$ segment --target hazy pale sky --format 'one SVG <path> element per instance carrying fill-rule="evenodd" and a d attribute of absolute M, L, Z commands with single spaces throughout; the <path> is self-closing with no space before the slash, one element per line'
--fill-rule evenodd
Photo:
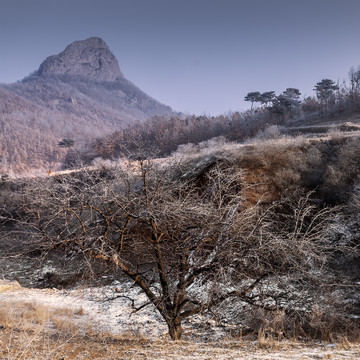
<path fill-rule="evenodd" d="M 312 95 L 315 83 L 327 77 L 337 81 L 346 78 L 351 66 L 357 67 L 360 63 L 360 47 L 358 39 L 360 35 L 360 0 L 31 0 L 0 0 L 0 83 L 8 83 L 17 81 L 34 71 L 47 56 L 59 53 L 71 42 L 94 36 L 102 37 L 119 61 L 120 68 L 125 77 L 153 97 L 177 111 L 189 113 L 215 115 L 248 108 L 249 104 L 242 101 L 249 91 L 266 91 L 275 90 L 277 94 L 289 87 L 296 87 L 305 95 Z"/>

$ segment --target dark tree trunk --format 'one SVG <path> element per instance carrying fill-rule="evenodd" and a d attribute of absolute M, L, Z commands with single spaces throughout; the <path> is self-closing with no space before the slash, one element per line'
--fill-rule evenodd
<path fill-rule="evenodd" d="M 167 321 L 167 323 L 171 340 L 180 340 L 182 337 L 183 329 L 182 331 L 181 320 L 178 318 Z"/>

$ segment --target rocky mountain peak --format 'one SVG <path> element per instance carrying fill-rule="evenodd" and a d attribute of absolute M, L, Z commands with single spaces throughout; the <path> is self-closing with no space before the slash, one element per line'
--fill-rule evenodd
<path fill-rule="evenodd" d="M 49 56 L 40 66 L 38 71 L 38 75 L 71 75 L 84 77 L 98 81 L 114 81 L 119 78 L 123 78 L 123 74 L 121 73 L 117 59 L 112 53 L 106 43 L 101 38 L 93 37 L 88 39 L 80 41 L 76 41 L 67 46 L 64 51 L 56 55 Z"/>

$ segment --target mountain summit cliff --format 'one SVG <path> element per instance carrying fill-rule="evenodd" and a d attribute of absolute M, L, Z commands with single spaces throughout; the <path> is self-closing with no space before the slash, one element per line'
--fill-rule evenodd
<path fill-rule="evenodd" d="M 73 75 L 87 78 L 92 80 L 101 81 L 115 81 L 118 79 L 123 78 L 117 59 L 110 50 L 108 46 L 101 38 L 96 37 L 92 37 L 88 39 L 74 42 L 67 46 L 64 51 L 56 55 L 49 56 L 40 66 L 37 74 L 41 76 L 44 75 Z"/>

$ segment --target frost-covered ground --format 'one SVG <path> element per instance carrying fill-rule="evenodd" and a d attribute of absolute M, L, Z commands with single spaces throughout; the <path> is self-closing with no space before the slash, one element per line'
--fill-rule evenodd
<path fill-rule="evenodd" d="M 122 283 L 115 282 L 111 285 L 105 287 L 91 288 L 81 288 L 72 290 L 38 289 L 23 288 L 16 282 L 0 280 L 0 303 L 16 303 L 21 302 L 38 304 L 50 308 L 66 308 L 73 309 L 75 314 L 80 308 L 82 315 L 75 319 L 78 323 L 79 328 L 91 325 L 97 332 L 102 333 L 125 335 L 139 340 L 126 346 L 122 343 L 108 343 L 103 350 L 105 355 L 96 356 L 90 351 L 89 346 L 77 346 L 76 356 L 72 357 L 62 356 L 61 359 L 93 359 L 97 358 L 110 359 L 187 359 L 278 359 L 360 359 L 360 346 L 347 344 L 308 344 L 285 342 L 276 342 L 244 341 L 240 339 L 226 337 L 226 329 L 220 327 L 210 320 L 199 317 L 192 319 L 185 324 L 185 342 L 167 342 L 167 331 L 166 326 L 159 315 L 151 305 L 138 312 L 133 311 L 132 303 L 129 298 L 136 298 L 136 305 L 141 304 L 145 299 L 138 289 L 131 286 L 130 282 Z M 198 332 L 202 333 L 202 337 L 195 338 L 191 335 Z M 92 343 L 94 349 L 101 345 Z M 60 351 L 65 351 L 66 347 L 62 347 Z"/>
<path fill-rule="evenodd" d="M 107 286 L 88 288 L 80 288 L 72 290 L 44 289 L 34 289 L 24 288 L 15 282 L 8 282 L 4 280 L 0 280 L 0 300 L 21 302 L 20 301 L 39 303 L 48 307 L 58 308 L 65 307 L 75 310 L 82 308 L 84 315 L 81 320 L 84 324 L 89 322 L 97 331 L 115 334 L 130 334 L 147 338 L 167 338 L 167 326 L 154 306 L 150 304 L 139 311 L 134 311 L 135 308 L 147 302 L 146 296 L 140 292 L 139 288 L 132 286 L 132 282 L 121 282 L 114 281 L 111 285 Z M 211 336 L 214 340 L 224 336 L 227 329 L 221 326 L 216 326 L 215 322 L 200 316 L 190 318 L 184 325 L 185 336 L 191 337 L 196 332 L 202 333 L 206 331 L 207 337 Z M 1 291 L 2 288 L 9 290 L 5 291 Z M 136 299 L 134 303 L 132 299 Z"/>

